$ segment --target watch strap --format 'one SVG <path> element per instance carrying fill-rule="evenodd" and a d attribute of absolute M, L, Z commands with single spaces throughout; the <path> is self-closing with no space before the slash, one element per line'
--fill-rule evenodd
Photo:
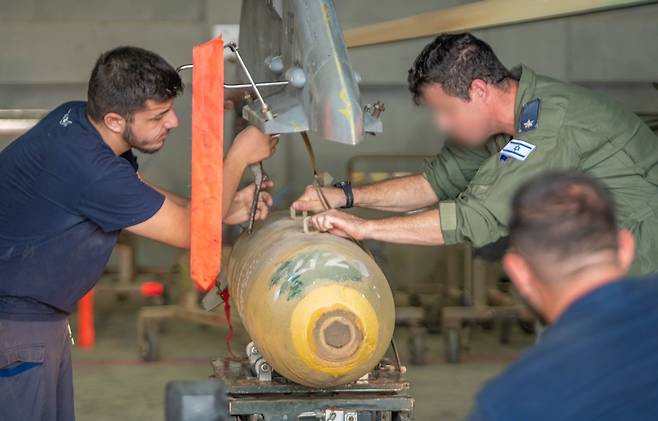
<path fill-rule="evenodd" d="M 342 206 L 343 209 L 352 208 L 354 205 L 354 198 L 353 193 L 352 186 L 350 181 L 342 181 L 335 184 L 334 183 L 334 187 L 341 188 L 343 191 L 346 197 L 346 202 L 345 206 Z"/>

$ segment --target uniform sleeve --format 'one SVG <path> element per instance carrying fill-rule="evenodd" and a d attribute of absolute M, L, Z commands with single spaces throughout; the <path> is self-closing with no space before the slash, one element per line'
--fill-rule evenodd
<path fill-rule="evenodd" d="M 164 196 L 141 181 L 130 163 L 124 159 L 119 159 L 117 163 L 84 189 L 76 206 L 79 213 L 91 220 L 101 227 L 106 232 L 111 232 L 141 223 L 152 217 L 162 206 L 164 202 Z"/>
<path fill-rule="evenodd" d="M 562 127 L 554 135 L 546 135 L 539 132 L 524 136 L 522 140 L 534 144 L 536 149 L 523 161 L 514 159 L 500 160 L 500 154 L 495 155 L 485 162 L 468 187 L 452 201 L 442 201 L 439 205 L 440 221 L 445 243 L 451 244 L 469 241 L 477 247 L 486 245 L 508 234 L 508 223 L 510 215 L 512 197 L 520 185 L 530 178 L 548 169 L 579 168 L 580 154 L 576 143 L 593 134 L 577 128 Z"/>
<path fill-rule="evenodd" d="M 461 192 L 465 189 L 483 162 L 491 155 L 485 146 L 478 148 L 464 148 L 453 145 L 446 145 L 436 157 L 435 159 L 426 162 L 423 175 L 429 182 L 437 196 L 440 200 L 453 199 Z"/>
<path fill-rule="evenodd" d="M 468 418 L 469 421 L 494 421 L 498 419 L 490 413 L 484 405 L 479 404 L 475 407 L 474 407 Z"/>

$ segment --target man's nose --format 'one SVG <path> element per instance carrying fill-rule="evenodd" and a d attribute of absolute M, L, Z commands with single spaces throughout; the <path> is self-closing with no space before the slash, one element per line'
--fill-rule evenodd
<path fill-rule="evenodd" d="M 170 116 L 166 123 L 166 129 L 168 129 L 168 130 L 177 128 L 179 125 L 179 120 L 177 115 L 175 111 L 171 110 Z"/>

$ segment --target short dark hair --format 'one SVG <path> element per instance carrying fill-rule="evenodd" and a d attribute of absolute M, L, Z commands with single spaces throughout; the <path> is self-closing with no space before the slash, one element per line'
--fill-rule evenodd
<path fill-rule="evenodd" d="M 87 114 L 95 121 L 101 121 L 107 113 L 114 112 L 129 120 L 133 113 L 142 108 L 147 100 L 165 101 L 177 96 L 183 89 L 182 81 L 175 69 L 160 56 L 150 51 L 136 47 L 124 46 L 113 49 L 102 54 L 98 59 L 91 74 L 88 86 Z"/>
<path fill-rule="evenodd" d="M 509 224 L 510 236 L 510 247 L 520 253 L 532 263 L 544 262 L 550 264 L 583 257 L 605 250 L 616 251 L 618 246 L 614 198 L 603 184 L 582 172 L 571 170 L 551 170 L 534 177 L 522 185 L 515 194 L 512 201 L 512 216 Z"/>
<path fill-rule="evenodd" d="M 428 84 L 437 83 L 447 94 L 470 101 L 469 90 L 473 81 L 477 79 L 499 86 L 512 77 L 511 73 L 499 60 L 488 44 L 469 33 L 461 33 L 453 34 L 443 33 L 427 44 L 415 60 L 408 72 L 408 86 L 413 96 L 414 103 L 420 105 L 424 89 Z"/>

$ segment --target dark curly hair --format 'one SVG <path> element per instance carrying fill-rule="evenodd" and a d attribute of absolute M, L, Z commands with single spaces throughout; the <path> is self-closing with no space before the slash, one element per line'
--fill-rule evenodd
<path fill-rule="evenodd" d="M 421 103 L 424 88 L 429 84 L 435 83 L 440 85 L 447 94 L 470 101 L 469 91 L 473 80 L 479 79 L 491 84 L 499 86 L 513 77 L 510 71 L 500 62 L 491 48 L 488 44 L 469 33 L 448 34 L 444 33 L 438 36 L 421 51 L 408 72 L 408 86 L 413 96 L 414 103 L 418 105 Z"/>
<path fill-rule="evenodd" d="M 124 46 L 105 52 L 99 57 L 91 74 L 88 86 L 87 114 L 95 121 L 101 121 L 107 113 L 114 112 L 129 120 L 133 113 L 141 109 L 147 100 L 165 101 L 177 96 L 183 89 L 182 81 L 175 69 L 160 56 L 150 51 L 136 47 Z"/>

